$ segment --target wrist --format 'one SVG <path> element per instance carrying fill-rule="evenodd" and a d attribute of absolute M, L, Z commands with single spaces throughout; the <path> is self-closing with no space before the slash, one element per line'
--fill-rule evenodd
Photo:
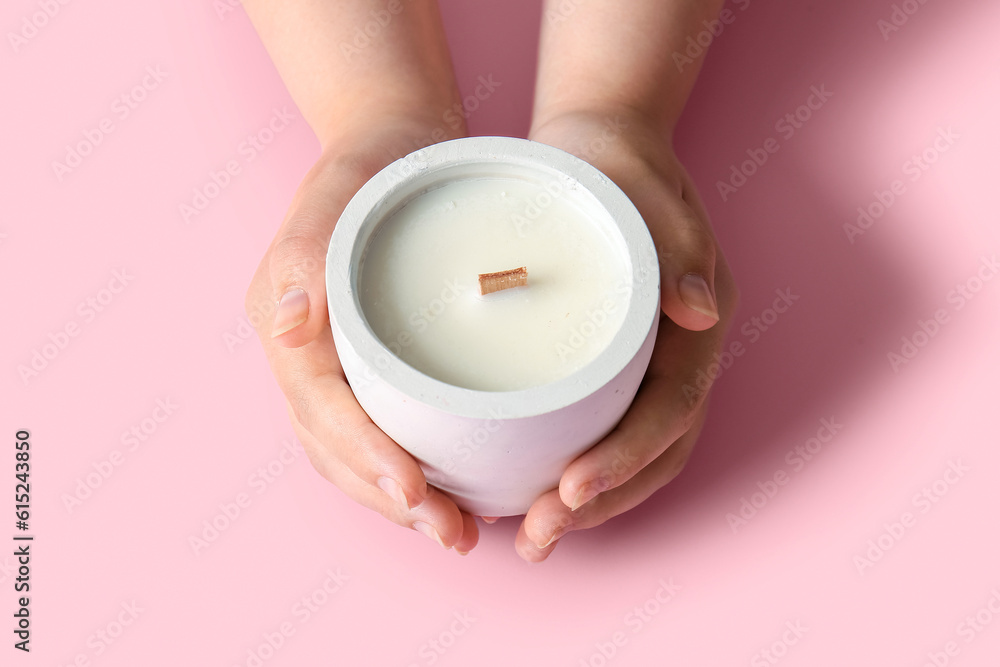
<path fill-rule="evenodd" d="M 308 181 L 332 179 L 343 184 L 350 183 L 349 189 L 354 192 L 379 171 L 397 159 L 433 143 L 466 136 L 464 120 L 448 122 L 452 118 L 443 119 L 444 112 L 416 112 L 411 109 L 399 109 L 386 105 L 367 106 L 331 118 L 328 124 L 317 133 L 321 146 L 321 155 L 304 180 Z"/>
<path fill-rule="evenodd" d="M 362 101 L 335 111 L 327 116 L 325 123 L 313 128 L 320 143 L 323 153 L 368 152 L 382 150 L 397 158 L 430 144 L 461 137 L 467 134 L 465 119 L 461 113 L 456 113 L 452 98 L 421 99 L 414 97 L 398 97 Z"/>
<path fill-rule="evenodd" d="M 529 138 L 561 148 L 591 162 L 600 157 L 603 162 L 619 159 L 631 160 L 639 158 L 652 164 L 659 162 L 664 155 L 673 154 L 672 135 L 658 120 L 642 110 L 626 105 L 602 103 L 570 106 L 554 109 L 545 109 L 537 113 L 533 119 Z"/>

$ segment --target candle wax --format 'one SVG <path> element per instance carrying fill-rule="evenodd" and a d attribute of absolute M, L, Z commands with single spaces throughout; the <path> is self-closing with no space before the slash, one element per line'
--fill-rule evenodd
<path fill-rule="evenodd" d="M 632 279 L 620 242 L 608 231 L 614 223 L 599 224 L 578 200 L 578 194 L 569 185 L 553 196 L 540 183 L 518 178 L 487 177 L 452 181 L 415 197 L 381 223 L 362 260 L 358 283 L 359 301 L 368 324 L 393 355 L 429 376 L 453 385 L 482 391 L 512 391 L 550 383 L 566 377 L 593 360 L 616 335 L 626 314 Z M 477 274 L 503 271 L 526 266 L 527 285 L 480 296 Z"/>

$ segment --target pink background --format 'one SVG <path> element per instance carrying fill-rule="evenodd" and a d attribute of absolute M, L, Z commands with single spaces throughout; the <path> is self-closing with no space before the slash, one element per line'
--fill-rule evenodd
<path fill-rule="evenodd" d="M 0 548 L 0 598 L 4 665 L 253 665 L 263 644 L 263 665 L 811 665 L 992 665 L 1000 659 L 1000 540 L 997 536 L 1000 279 L 975 284 L 982 259 L 1000 252 L 996 174 L 1000 140 L 1000 4 L 987 0 L 929 0 L 886 40 L 877 26 L 894 12 L 889 0 L 731 2 L 735 19 L 716 40 L 677 135 L 678 148 L 701 190 L 741 288 L 742 304 L 730 336 L 748 349 L 717 381 L 709 421 L 684 475 L 639 508 L 597 529 L 569 535 L 544 565 L 524 564 L 513 551 L 514 519 L 484 528 L 480 546 L 465 559 L 352 504 L 296 453 L 283 402 L 255 336 L 247 337 L 242 302 L 247 283 L 319 144 L 299 116 L 251 161 L 238 147 L 291 101 L 241 8 L 219 15 L 211 2 L 70 2 L 20 45 L 9 41 L 39 9 L 39 0 L 8 0 L 0 12 L 3 140 L 0 287 L 3 295 L 0 486 L 1 542 L 13 545 L 13 434 L 30 428 L 32 447 L 32 653 L 13 650 L 14 546 Z M 443 1 L 460 84 L 468 95 L 481 74 L 503 84 L 471 118 L 472 133 L 524 135 L 527 128 L 540 10 L 537 2 Z M 771 136 L 781 148 L 725 202 L 714 185 Z M 851 243 L 843 227 L 898 178 L 906 189 L 881 217 Z M 106 118 L 113 129 L 76 168 L 59 178 L 51 165 Z M 824 86 L 833 96 L 787 140 L 774 124 L 808 100 L 811 86 Z M 241 171 L 189 222 L 179 211 L 231 159 Z M 888 359 L 940 308 L 948 318 L 912 359 L 894 370 Z M 911 156 L 931 147 L 943 127 L 958 137 L 916 181 L 906 171 Z M 824 417 L 843 426 L 807 463 L 785 455 L 817 434 Z M 127 115 L 115 100 L 142 82 L 147 67 L 160 68 L 162 80 Z M 118 466 L 77 506 L 64 501 L 117 451 Z M 800 299 L 763 332 L 753 324 L 786 287 Z M 745 499 L 767 502 L 735 532 L 727 519 Z M 197 554 L 188 541 L 214 520 L 225 529 Z M 46 368 L 24 379 L 19 369 L 47 350 Z M 871 541 L 888 548 L 877 562 L 861 567 Z M 982 288 L 959 309 L 955 285 Z M 234 520 L 222 519 L 239 496 L 250 500 Z M 754 497 L 781 470 L 786 484 Z M 178 406 L 158 424 L 157 400 Z M 131 428 L 148 429 L 143 441 L 122 441 Z M 325 593 L 328 570 L 347 580 Z M 681 587 L 665 603 L 664 582 Z"/>

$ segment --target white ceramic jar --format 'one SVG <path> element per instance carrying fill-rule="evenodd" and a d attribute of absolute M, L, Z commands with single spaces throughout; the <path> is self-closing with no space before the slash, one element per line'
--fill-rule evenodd
<path fill-rule="evenodd" d="M 475 137 L 432 145 L 394 162 L 364 185 L 346 207 L 331 238 L 326 269 L 329 312 L 338 355 L 357 399 L 375 423 L 420 462 L 429 482 L 450 495 L 461 508 L 479 516 L 522 515 L 539 495 L 556 487 L 567 465 L 612 430 L 631 403 L 649 362 L 660 316 L 658 257 L 643 219 L 624 193 L 596 168 L 565 152 L 536 142 L 504 137 Z M 515 268 L 526 264 L 529 285 L 485 296 L 453 285 L 475 285 L 475 274 Z M 432 298 L 443 284 L 442 299 Z M 441 250 L 428 258 L 428 247 Z"/>

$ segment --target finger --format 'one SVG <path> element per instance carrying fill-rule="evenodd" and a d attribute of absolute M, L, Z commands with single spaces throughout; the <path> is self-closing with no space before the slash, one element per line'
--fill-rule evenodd
<path fill-rule="evenodd" d="M 521 557 L 531 562 L 538 562 L 548 557 L 562 538 L 571 531 L 593 528 L 616 516 L 634 508 L 675 478 L 686 464 L 695 443 L 704 418 L 703 412 L 693 428 L 662 454 L 626 483 L 602 494 L 592 502 L 574 512 L 564 505 L 555 490 L 541 496 L 527 512 L 515 539 L 515 548 Z"/>
<path fill-rule="evenodd" d="M 289 349 L 275 347 L 273 356 L 285 358 L 272 364 L 272 370 L 288 400 L 295 419 L 319 442 L 325 455 L 344 464 L 361 480 L 382 490 L 407 509 L 414 508 L 422 502 L 428 494 L 426 479 L 416 460 L 373 423 L 356 399 L 340 370 L 331 335 L 328 328 L 314 341 L 301 348 Z"/>
<path fill-rule="evenodd" d="M 680 192 L 660 182 L 642 189 L 643 194 L 636 203 L 648 226 L 657 250 L 661 276 L 661 309 L 672 321 L 688 330 L 699 331 L 713 327 L 720 318 L 715 282 L 715 271 L 717 243 L 707 218 L 685 201 L 696 196 L 694 190 L 680 185 Z"/>
<path fill-rule="evenodd" d="M 460 555 L 466 555 L 477 545 L 479 536 L 479 529 L 474 516 L 464 512 L 462 513 L 463 525 L 463 532 L 461 538 L 453 544 L 455 549 Z"/>
<path fill-rule="evenodd" d="M 530 537 L 527 532 L 528 523 L 527 516 L 522 520 L 515 538 L 515 550 L 521 558 L 529 562 L 540 562 L 545 560 L 556 547 L 559 538 L 564 534 L 563 530 L 571 530 L 571 523 L 560 523 L 558 511 L 554 510 L 548 514 L 544 514 L 544 508 L 551 503 L 553 496 L 558 504 L 558 498 L 555 491 L 550 491 L 542 496 L 533 504 L 533 508 L 537 506 L 541 509 L 536 513 L 540 516 L 552 517 L 552 521 L 547 521 L 544 527 L 535 529 Z"/>
<path fill-rule="evenodd" d="M 271 290 L 269 296 L 274 307 L 274 315 L 267 324 L 266 335 L 284 347 L 299 347 L 314 339 L 327 323 L 325 264 L 330 238 L 337 221 L 349 201 L 380 163 L 368 165 L 352 164 L 350 168 L 342 163 L 328 160 L 318 162 L 300 185 L 290 208 L 267 253 Z"/>
<path fill-rule="evenodd" d="M 325 322 L 320 334 L 311 341 L 295 348 L 286 348 L 268 336 L 268 323 L 263 321 L 257 329 L 273 373 L 289 403 L 296 421 L 320 442 L 329 455 L 345 462 L 358 477 L 393 497 L 403 506 L 411 508 L 422 502 L 427 492 L 426 479 L 417 462 L 374 424 L 359 404 L 345 378 L 332 336 L 329 322 Z M 248 293 L 248 301 L 270 290 L 270 274 L 265 260 L 258 269 Z"/>
<path fill-rule="evenodd" d="M 565 507 L 575 510 L 589 502 L 599 494 L 615 488 L 628 481 L 693 427 L 711 384 L 703 369 L 712 363 L 725 331 L 724 325 L 707 332 L 693 332 L 663 320 L 658 331 L 650 366 L 631 406 L 618 425 L 605 438 L 572 462 L 563 473 L 558 490 Z"/>
<path fill-rule="evenodd" d="M 456 545 L 466 552 L 475 546 L 478 540 L 478 531 L 471 516 L 460 511 L 450 498 L 433 487 L 429 487 L 425 500 L 412 509 L 408 509 L 389 494 L 359 478 L 346 464 L 330 455 L 327 449 L 306 429 L 295 418 L 289 404 L 289 414 L 296 433 L 315 469 L 354 501 L 382 515 L 394 523 L 420 532 L 436 543 L 446 548 Z"/>

